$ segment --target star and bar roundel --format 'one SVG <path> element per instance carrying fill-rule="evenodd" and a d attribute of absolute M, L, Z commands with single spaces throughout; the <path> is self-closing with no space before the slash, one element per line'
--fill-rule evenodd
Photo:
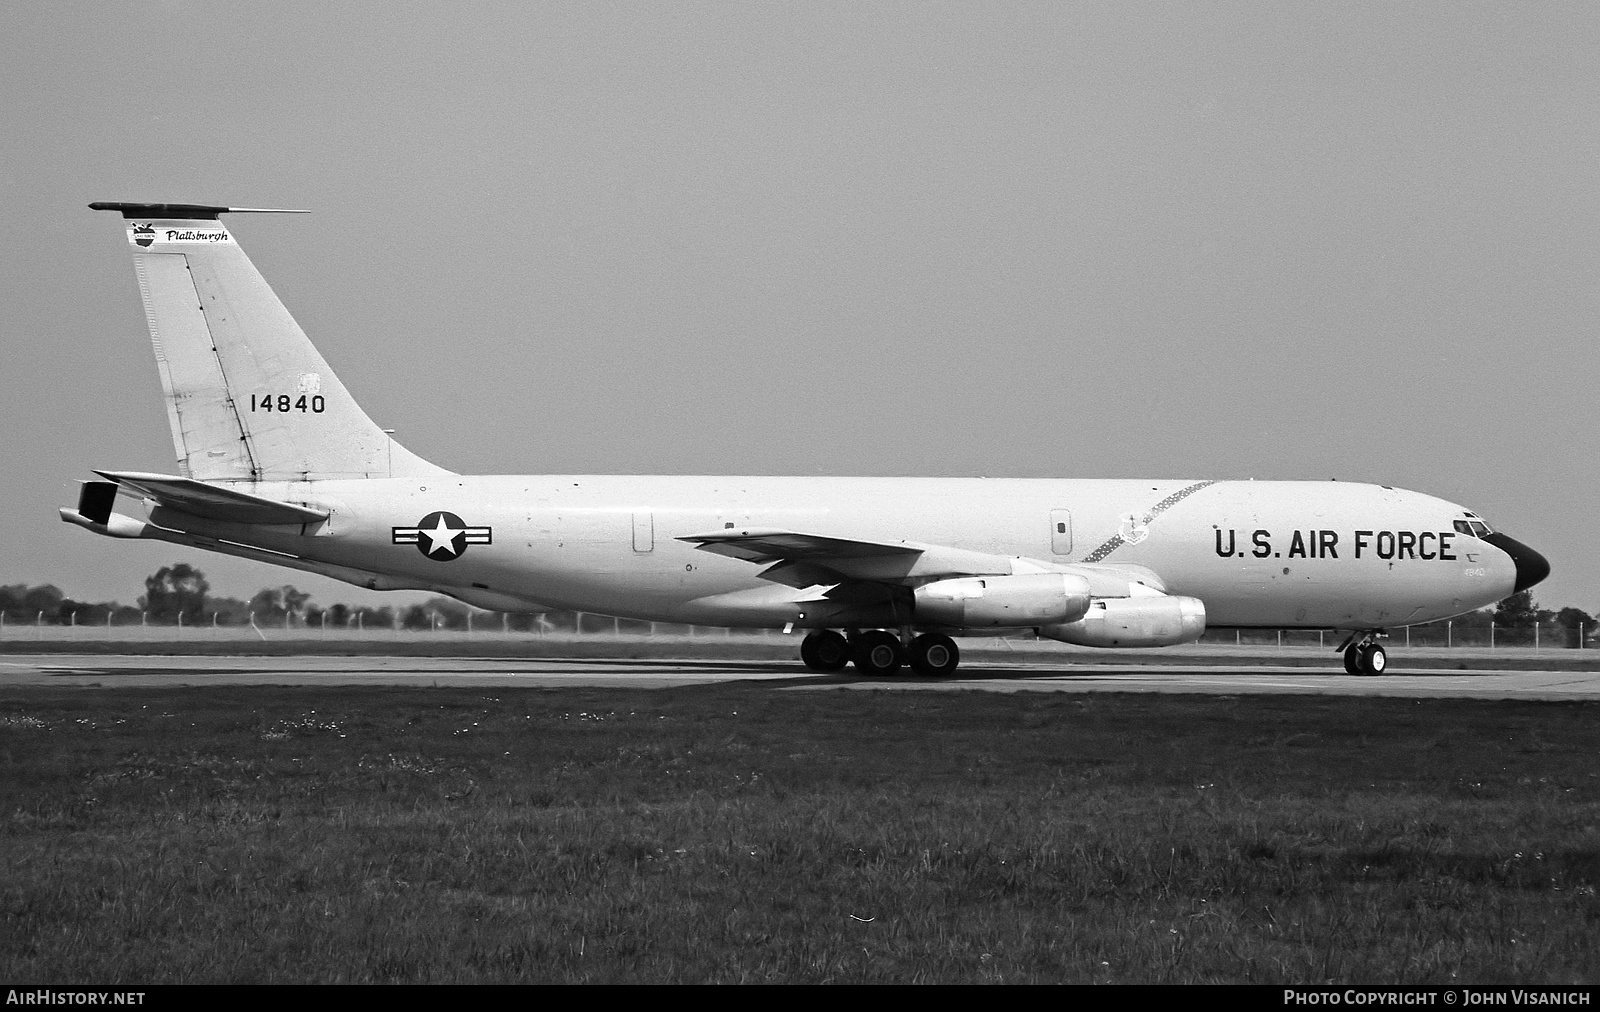
<path fill-rule="evenodd" d="M 435 511 L 427 515 L 414 527 L 392 527 L 393 544 L 415 544 L 424 556 L 435 561 L 451 561 L 460 557 L 469 545 L 488 545 L 492 543 L 492 528 L 485 526 L 476 527 L 465 524 L 458 515 L 445 511 Z"/>

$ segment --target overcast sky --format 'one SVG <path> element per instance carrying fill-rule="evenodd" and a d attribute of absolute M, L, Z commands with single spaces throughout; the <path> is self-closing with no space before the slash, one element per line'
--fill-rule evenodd
<path fill-rule="evenodd" d="M 144 1 L 6 5 L 0 16 L 0 236 L 1 505 L 0 582 L 54 582 L 79 599 L 133 601 L 160 564 L 193 561 L 228 595 L 292 581 L 325 603 L 374 599 L 342 584 L 196 552 L 96 538 L 55 518 L 91 467 L 172 472 L 173 449 L 120 219 L 84 208 L 93 199 L 310 207 L 314 215 L 229 219 L 243 246 L 369 413 L 421 455 L 458 471 L 1360 479 L 1407 487 L 1464 503 L 1553 562 L 1538 602 L 1600 610 L 1600 461 L 1595 434 L 1600 298 L 1600 8 L 1592 4 L 668 4 L 236 5 Z"/>

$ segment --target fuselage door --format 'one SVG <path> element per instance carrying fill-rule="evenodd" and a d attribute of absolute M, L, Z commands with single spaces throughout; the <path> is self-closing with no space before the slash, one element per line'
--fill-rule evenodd
<path fill-rule="evenodd" d="M 1051 548 L 1054 555 L 1070 555 L 1072 551 L 1072 529 L 1070 511 L 1063 509 L 1050 511 Z"/>
<path fill-rule="evenodd" d="M 642 553 L 653 551 L 654 532 L 653 527 L 653 514 L 649 511 L 633 512 L 632 519 L 632 543 L 634 551 Z"/>

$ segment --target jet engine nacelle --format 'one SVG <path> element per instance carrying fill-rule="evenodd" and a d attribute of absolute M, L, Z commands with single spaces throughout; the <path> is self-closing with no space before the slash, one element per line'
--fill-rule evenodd
<path fill-rule="evenodd" d="M 1197 597 L 1102 597 L 1078 620 L 1038 627 L 1038 635 L 1083 647 L 1163 647 L 1195 641 L 1205 630 L 1205 604 Z"/>
<path fill-rule="evenodd" d="M 1143 596 L 1095 600 L 1086 615 L 1075 621 L 1038 627 L 1037 633 L 1041 636 L 1079 645 L 1097 647 L 1153 647 L 1179 644 L 1197 639 L 1205 630 L 1206 624 L 1204 603 L 1197 598 L 1176 596 Z"/>
<path fill-rule="evenodd" d="M 917 587 L 914 592 L 915 614 L 918 621 L 963 628 L 994 627 L 1022 627 L 1075 622 L 1089 610 L 1090 590 L 1088 580 L 1081 576 L 1061 573 L 1032 573 L 1026 574 L 959 578 L 942 580 Z"/>

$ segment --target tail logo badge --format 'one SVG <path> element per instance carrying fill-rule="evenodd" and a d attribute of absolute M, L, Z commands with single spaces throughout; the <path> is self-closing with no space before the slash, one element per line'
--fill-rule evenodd
<path fill-rule="evenodd" d="M 415 544 L 424 556 L 435 561 L 448 562 L 459 558 L 465 551 L 467 546 L 476 544 L 487 545 L 492 544 L 492 528 L 487 526 L 476 527 L 467 525 L 455 513 L 436 511 L 427 515 L 414 527 L 392 527 L 393 544 Z"/>
<path fill-rule="evenodd" d="M 134 242 L 141 247 L 149 247 L 155 241 L 155 232 L 153 226 L 149 223 L 141 223 L 134 226 L 131 231 Z"/>

